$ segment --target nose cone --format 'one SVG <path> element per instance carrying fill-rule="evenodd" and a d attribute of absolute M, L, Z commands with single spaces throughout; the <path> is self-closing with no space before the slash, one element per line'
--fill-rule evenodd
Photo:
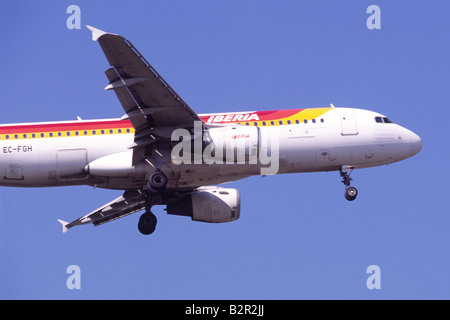
<path fill-rule="evenodd" d="M 423 144 L 422 140 L 418 135 L 413 132 L 410 132 L 410 137 L 409 141 L 410 147 L 410 156 L 413 156 L 420 152 L 423 146 Z"/>

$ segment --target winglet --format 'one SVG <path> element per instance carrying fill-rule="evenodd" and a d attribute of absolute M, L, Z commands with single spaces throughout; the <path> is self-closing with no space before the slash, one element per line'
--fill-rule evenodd
<path fill-rule="evenodd" d="M 67 226 L 69 223 L 60 219 L 57 219 L 58 222 L 62 224 L 63 232 L 64 233 L 66 233 L 67 232 L 69 228 Z"/>
<path fill-rule="evenodd" d="M 100 37 L 106 34 L 112 34 L 101 30 L 88 25 L 85 26 L 92 32 L 92 39 L 93 41 L 97 41 Z"/>

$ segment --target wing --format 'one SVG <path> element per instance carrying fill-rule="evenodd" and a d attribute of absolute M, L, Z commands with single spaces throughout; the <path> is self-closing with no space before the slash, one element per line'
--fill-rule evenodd
<path fill-rule="evenodd" d="M 144 194 L 138 190 L 130 190 L 132 191 L 127 191 L 120 197 L 90 213 L 70 223 L 57 219 L 62 224 L 64 234 L 69 229 L 75 226 L 87 224 L 92 224 L 96 226 L 106 223 L 142 210 L 145 208 L 145 201 Z"/>
<path fill-rule="evenodd" d="M 98 41 L 111 67 L 105 72 L 109 82 L 104 90 L 114 90 L 126 113 L 125 119 L 129 119 L 135 129 L 135 135 L 134 144 L 129 147 L 134 149 L 133 160 L 133 165 L 146 158 L 151 158 L 155 145 L 164 141 L 168 141 L 173 130 L 177 128 L 193 128 L 195 120 L 203 123 L 199 116 L 188 106 L 127 39 L 119 35 L 105 32 L 90 26 L 86 27 L 92 31 L 92 40 Z"/>

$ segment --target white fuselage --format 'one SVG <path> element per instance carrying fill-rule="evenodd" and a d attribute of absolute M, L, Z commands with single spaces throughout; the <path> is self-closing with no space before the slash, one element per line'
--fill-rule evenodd
<path fill-rule="evenodd" d="M 297 117 L 293 116 L 287 120 L 273 119 L 269 121 L 263 121 L 256 115 L 247 123 L 243 117 L 222 115 L 223 116 L 205 115 L 201 116 L 207 125 L 235 127 L 250 126 L 258 127 L 259 141 L 267 141 L 276 137 L 278 155 L 270 160 L 278 163 L 260 162 L 253 164 L 220 163 L 208 164 L 174 164 L 168 154 L 156 151 L 156 157 L 160 156 L 161 169 L 169 179 L 168 188 L 185 188 L 217 184 L 265 173 L 261 169 L 276 165 L 276 173 L 289 173 L 339 170 L 342 166 L 347 165 L 357 169 L 388 164 L 408 158 L 419 152 L 422 146 L 420 138 L 412 132 L 396 124 L 388 122 L 384 116 L 367 110 L 344 108 L 322 108 L 319 116 Z M 128 190 L 142 188 L 155 167 L 151 160 L 144 161 L 135 167 L 131 165 L 132 151 L 129 147 L 134 143 L 134 130 L 129 121 L 117 119 L 101 120 L 3 125 L 0 128 L 0 185 L 12 187 L 41 187 L 79 185 L 93 185 L 104 188 Z M 270 144 L 267 150 L 258 150 L 271 156 Z"/>

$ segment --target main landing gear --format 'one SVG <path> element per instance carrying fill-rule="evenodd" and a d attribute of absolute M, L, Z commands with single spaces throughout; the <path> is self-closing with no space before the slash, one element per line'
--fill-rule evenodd
<path fill-rule="evenodd" d="M 351 201 L 355 200 L 358 194 L 358 190 L 354 187 L 350 186 L 352 180 L 353 180 L 350 176 L 350 175 L 352 171 L 354 169 L 347 165 L 345 165 L 341 167 L 340 174 L 343 180 L 342 181 L 346 187 L 344 197 L 345 195 L 346 200 Z"/>
<path fill-rule="evenodd" d="M 145 210 L 147 211 L 143 214 L 142 214 L 139 220 L 138 226 L 138 230 L 144 235 L 148 235 L 152 234 L 155 230 L 157 223 L 157 219 L 155 215 L 149 210 Z"/>
<path fill-rule="evenodd" d="M 157 219 L 155 215 L 151 212 L 151 208 L 154 204 L 158 204 L 161 200 L 161 192 L 166 188 L 167 182 L 167 177 L 161 171 L 157 170 L 157 171 L 150 175 L 148 183 L 148 190 L 145 195 L 146 203 L 145 208 L 146 206 L 145 213 L 141 215 L 138 225 L 138 229 L 142 234 L 146 235 L 150 235 L 155 231 L 157 223 Z"/>

